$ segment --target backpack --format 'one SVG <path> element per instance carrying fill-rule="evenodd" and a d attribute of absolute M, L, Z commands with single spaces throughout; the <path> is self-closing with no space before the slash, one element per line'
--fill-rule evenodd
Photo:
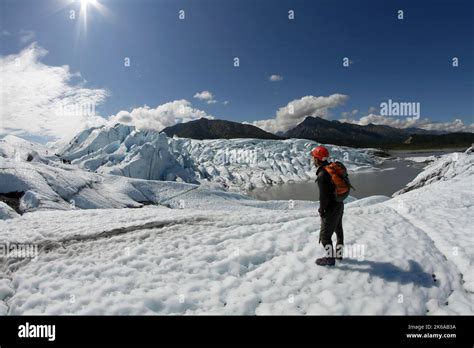
<path fill-rule="evenodd" d="M 353 188 L 350 182 L 346 168 L 341 162 L 337 161 L 329 164 L 322 168 L 328 173 L 335 188 L 335 200 L 338 202 L 343 202 L 349 195 L 351 188 Z"/>

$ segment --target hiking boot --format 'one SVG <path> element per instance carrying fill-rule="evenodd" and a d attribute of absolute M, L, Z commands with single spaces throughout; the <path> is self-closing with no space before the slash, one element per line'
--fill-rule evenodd
<path fill-rule="evenodd" d="M 317 265 L 322 266 L 334 266 L 335 264 L 335 258 L 331 257 L 321 257 L 323 258 L 319 258 L 315 261 Z"/>
<path fill-rule="evenodd" d="M 341 261 L 343 260 L 344 246 L 341 244 L 337 244 L 336 247 L 335 256 L 336 260 Z"/>

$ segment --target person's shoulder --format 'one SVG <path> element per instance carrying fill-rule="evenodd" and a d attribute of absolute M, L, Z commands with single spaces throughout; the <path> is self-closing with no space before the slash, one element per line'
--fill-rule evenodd
<path fill-rule="evenodd" d="M 318 178 L 324 177 L 328 174 L 326 170 L 325 171 L 324 167 L 319 167 L 317 170 L 316 174 Z"/>

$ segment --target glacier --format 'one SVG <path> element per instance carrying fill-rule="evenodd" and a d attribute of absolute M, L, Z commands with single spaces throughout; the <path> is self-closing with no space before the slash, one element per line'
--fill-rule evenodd
<path fill-rule="evenodd" d="M 87 129 L 80 133 L 66 146 L 59 151 L 61 157 L 84 169 L 101 174 L 111 174 L 142 179 L 212 184 L 231 191 L 245 192 L 254 188 L 294 181 L 303 181 L 315 179 L 315 172 L 308 152 L 319 144 L 312 141 L 299 139 L 280 140 L 240 139 L 196 140 L 183 138 L 168 138 L 166 134 L 153 131 L 138 131 L 134 127 L 118 124 L 114 126 Z M 373 168 L 378 161 L 373 155 L 374 149 L 355 149 L 347 147 L 328 145 L 332 157 L 344 162 L 350 171 Z"/>
<path fill-rule="evenodd" d="M 474 314 L 474 238 L 471 227 L 474 208 L 472 148 L 464 153 L 446 155 L 436 159 L 415 179 L 393 197 L 375 196 L 347 202 L 343 221 L 348 255 L 332 269 L 317 267 L 313 261 L 323 253 L 318 241 L 320 222 L 317 214 L 318 202 L 296 201 L 258 201 L 236 192 L 223 191 L 218 179 L 203 180 L 193 166 L 199 152 L 204 165 L 217 154 L 221 142 L 157 138 L 156 134 L 129 137 L 133 130 L 122 129 L 105 142 L 96 138 L 104 129 L 84 133 L 77 143 L 70 144 L 64 153 L 73 164 L 63 164 L 54 154 L 38 151 L 28 162 L 24 156 L 29 145 L 22 142 L 23 151 L 4 150 L 0 160 L 0 192 L 26 191 L 20 201 L 20 215 L 7 206 L 0 206 L 0 245 L 37 245 L 39 253 L 31 258 L 15 258 L 4 254 L 0 256 L 0 315 L 69 314 L 79 315 L 182 314 L 242 314 L 247 315 L 290 314 L 370 315 L 377 314 L 404 315 Z M 122 170 L 140 159 L 142 146 L 154 145 L 158 160 L 171 154 L 181 166 L 181 182 L 143 179 L 111 174 L 114 170 Z M 192 165 L 183 165 L 185 158 L 175 155 L 182 151 L 192 155 Z M 290 150 L 295 141 L 291 140 L 280 146 Z M 178 173 L 171 166 L 160 174 Z M 360 255 L 350 253 L 351 248 L 365 251 Z M 354 160 L 354 166 L 365 166 L 367 162 Z M 187 173 L 199 183 L 188 183 Z M 365 153 L 349 149 L 364 159 Z M 248 145 L 252 140 L 241 140 Z"/>

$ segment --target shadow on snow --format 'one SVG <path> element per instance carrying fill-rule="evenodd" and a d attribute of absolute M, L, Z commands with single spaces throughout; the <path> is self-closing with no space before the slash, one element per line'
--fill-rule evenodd
<path fill-rule="evenodd" d="M 379 277 L 389 282 L 398 282 L 401 284 L 406 284 L 413 283 L 413 284 L 421 287 L 430 288 L 437 285 L 434 276 L 426 272 L 421 268 L 420 264 L 413 260 L 408 260 L 409 264 L 409 269 L 407 270 L 402 269 L 388 262 L 381 262 L 365 260 L 361 261 L 354 259 L 344 259 L 343 264 L 336 267 L 341 270 L 363 272 L 367 273 L 371 276 Z M 358 267 L 352 267 L 354 266 L 360 266 Z"/>

